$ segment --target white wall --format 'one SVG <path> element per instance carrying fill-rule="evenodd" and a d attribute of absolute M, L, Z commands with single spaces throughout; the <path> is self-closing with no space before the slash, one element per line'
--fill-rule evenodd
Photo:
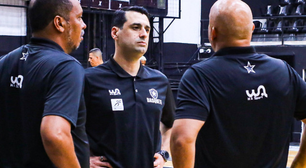
<path fill-rule="evenodd" d="M 201 23 L 200 25 L 201 15 L 201 0 L 181 0 L 181 19 L 176 19 L 170 26 L 167 30 L 164 35 L 164 41 L 165 43 L 170 42 L 181 43 L 196 44 L 200 44 L 200 31 Z M 164 22 L 164 28 L 166 28 L 169 23 L 170 23 L 172 19 L 165 19 Z"/>
<path fill-rule="evenodd" d="M 8 7 L 0 6 L 0 35 L 17 36 L 26 36 L 26 10 L 25 8 L 13 7 Z M 0 4 L 21 5 L 19 6 L 25 5 L 25 2 L 20 0 L 9 0 L 11 1 L 4 0 L 0 0 Z"/>

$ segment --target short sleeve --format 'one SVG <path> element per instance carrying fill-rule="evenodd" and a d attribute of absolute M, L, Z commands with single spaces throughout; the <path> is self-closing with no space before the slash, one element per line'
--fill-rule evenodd
<path fill-rule="evenodd" d="M 166 127 L 171 128 L 173 124 L 174 120 L 175 103 L 173 95 L 169 82 L 168 81 L 166 97 L 165 102 L 165 104 L 163 108 L 162 114 L 161 121 Z"/>
<path fill-rule="evenodd" d="M 296 71 L 290 67 L 289 67 L 291 71 L 291 75 L 294 80 L 296 90 L 295 88 L 295 91 L 297 96 L 296 103 L 296 107 L 295 111 L 294 116 L 296 119 L 301 120 L 306 118 L 306 84 Z"/>
<path fill-rule="evenodd" d="M 43 116 L 51 115 L 55 115 L 60 116 L 66 119 L 71 122 L 71 123 L 75 128 L 77 121 L 78 116 L 78 112 L 83 86 L 84 74 L 84 70 L 77 62 L 73 61 L 67 61 L 62 63 L 55 67 L 52 73 L 48 84 L 48 88 Z"/>
<path fill-rule="evenodd" d="M 176 110 L 176 119 L 180 119 L 184 118 L 202 120 L 200 121 L 205 121 L 207 118 L 209 114 L 210 108 L 208 100 L 208 90 L 207 88 L 204 74 L 201 74 L 193 68 L 189 68 L 183 75 L 180 83 L 177 97 L 178 101 L 178 106 Z"/>

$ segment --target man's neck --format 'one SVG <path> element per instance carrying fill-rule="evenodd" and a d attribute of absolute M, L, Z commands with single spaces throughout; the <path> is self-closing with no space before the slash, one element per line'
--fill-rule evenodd
<path fill-rule="evenodd" d="M 123 57 L 121 57 L 115 54 L 113 58 L 114 58 L 114 59 L 121 67 L 122 68 L 129 74 L 132 76 L 136 76 L 139 70 L 140 66 L 140 64 L 139 59 L 133 60 L 128 60 Z"/>

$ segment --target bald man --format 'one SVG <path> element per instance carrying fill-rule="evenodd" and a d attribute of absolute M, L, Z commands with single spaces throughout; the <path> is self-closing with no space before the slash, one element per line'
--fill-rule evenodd
<path fill-rule="evenodd" d="M 95 67 L 101 64 L 103 64 L 102 53 L 100 49 L 98 48 L 94 48 L 89 51 L 89 56 L 88 60 L 90 63 L 92 67 Z"/>
<path fill-rule="evenodd" d="M 305 123 L 306 113 L 306 84 L 295 71 L 284 61 L 270 57 L 264 54 L 258 54 L 250 44 L 252 33 L 254 26 L 252 22 L 252 13 L 247 4 L 239 0 L 219 0 L 211 7 L 209 18 L 209 39 L 215 54 L 210 58 L 194 65 L 186 71 L 181 80 L 178 93 L 178 106 L 176 112 L 176 116 L 171 137 L 171 150 L 174 168 L 223 168 L 227 167 L 234 168 L 286 168 L 292 123 L 295 118 Z M 305 134 L 303 134 L 300 150 L 294 162 L 292 167 L 305 167 Z"/>

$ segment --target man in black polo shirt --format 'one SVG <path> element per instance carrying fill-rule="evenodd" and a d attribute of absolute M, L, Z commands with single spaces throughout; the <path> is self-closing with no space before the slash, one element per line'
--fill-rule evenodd
<path fill-rule="evenodd" d="M 30 25 L 33 37 L 29 44 L 20 47 L 1 58 L 0 63 L 0 167 L 11 168 L 44 168 L 67 167 L 76 168 L 80 167 L 85 168 L 89 168 L 89 149 L 87 137 L 85 130 L 86 113 L 85 108 L 85 103 L 82 96 L 82 91 L 84 76 L 84 71 L 79 62 L 67 54 L 79 47 L 86 26 L 82 19 L 82 8 L 77 0 L 32 0 L 29 9 L 29 13 Z"/>
<path fill-rule="evenodd" d="M 111 34 L 115 42 L 115 52 L 113 58 L 103 64 L 96 67 L 86 69 L 85 76 L 85 101 L 88 114 L 87 119 L 86 128 L 89 139 L 90 148 L 93 155 L 90 160 L 92 167 L 97 167 L 132 168 L 149 168 L 158 167 L 162 168 L 168 153 L 170 133 L 174 117 L 174 102 L 172 92 L 168 80 L 165 75 L 158 71 L 141 65 L 139 59 L 147 50 L 150 27 L 149 17 L 147 11 L 142 7 L 130 7 L 115 12 Z"/>
<path fill-rule="evenodd" d="M 252 22 L 252 13 L 247 4 L 240 0 L 219 0 L 212 6 L 209 17 L 209 39 L 212 47 L 216 53 L 211 58 L 194 65 L 186 71 L 181 80 L 178 95 L 178 107 L 171 137 L 171 150 L 174 168 L 226 168 L 285 168 L 286 166 L 293 117 L 300 120 L 306 121 L 306 84 L 293 69 L 284 61 L 272 58 L 263 54 L 258 54 L 250 44 L 252 33 L 254 26 Z M 302 139 L 300 153 L 292 165 L 305 167 L 305 138 Z"/>

